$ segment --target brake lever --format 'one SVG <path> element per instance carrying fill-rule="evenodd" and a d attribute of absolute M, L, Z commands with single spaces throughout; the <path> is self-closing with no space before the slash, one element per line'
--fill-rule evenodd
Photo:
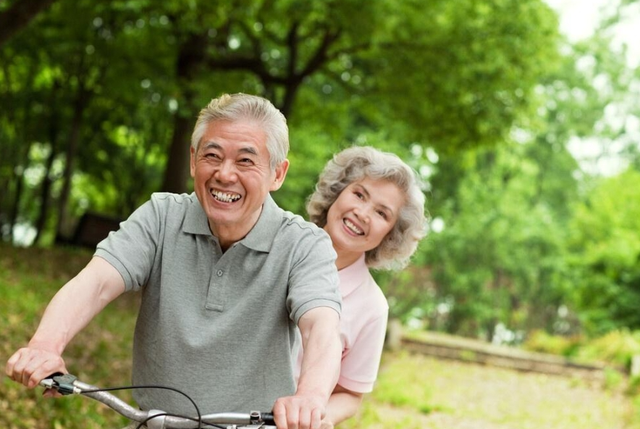
<path fill-rule="evenodd" d="M 47 389 L 53 389 L 57 390 L 60 394 L 65 395 L 74 394 L 78 394 L 82 392 L 82 390 L 74 385 L 74 383 L 77 379 L 77 377 L 71 374 L 63 374 L 58 372 L 49 376 L 42 380 L 39 384 Z"/>

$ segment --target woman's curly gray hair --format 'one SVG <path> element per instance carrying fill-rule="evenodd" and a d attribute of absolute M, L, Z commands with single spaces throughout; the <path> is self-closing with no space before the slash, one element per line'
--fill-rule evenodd
<path fill-rule="evenodd" d="M 368 178 L 388 181 L 398 186 L 405 196 L 405 202 L 400 211 L 397 222 L 378 247 L 366 252 L 365 259 L 367 266 L 371 268 L 392 270 L 405 267 L 417 248 L 419 242 L 426 234 L 425 197 L 420 186 L 420 180 L 415 172 L 395 154 L 381 151 L 370 146 L 354 146 L 337 153 L 327 164 L 321 174 L 314 191 L 308 199 L 306 208 L 311 221 L 321 227 L 326 226 L 328 210 L 344 189 L 352 183 Z"/>

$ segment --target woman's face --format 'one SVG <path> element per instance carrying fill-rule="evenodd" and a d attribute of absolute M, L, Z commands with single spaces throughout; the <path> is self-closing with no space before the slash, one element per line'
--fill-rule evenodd
<path fill-rule="evenodd" d="M 379 246 L 382 241 L 395 225 L 402 207 L 405 203 L 405 197 L 402 191 L 392 182 L 365 178 L 347 186 L 332 205 L 327 214 L 327 222 L 324 228 L 330 236 L 340 259 L 348 258 L 351 262 L 355 262 L 363 253 Z"/>

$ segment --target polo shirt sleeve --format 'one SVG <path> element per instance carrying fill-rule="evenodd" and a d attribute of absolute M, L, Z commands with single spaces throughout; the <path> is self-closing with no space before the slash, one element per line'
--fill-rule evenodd
<path fill-rule="evenodd" d="M 105 239 L 98 244 L 94 255 L 104 259 L 118 270 L 124 281 L 126 291 L 136 291 L 146 284 L 155 261 L 159 238 L 160 212 L 157 202 L 153 198 L 141 206 L 126 220 L 120 224 L 120 228 L 116 231 L 112 231 Z"/>
<path fill-rule="evenodd" d="M 359 332 L 353 335 L 357 335 L 350 349 L 345 351 L 342 358 L 340 374 L 338 384 L 352 391 L 362 393 L 367 393 L 372 391 L 378 372 L 385 339 L 388 314 L 385 313 L 366 324 Z"/>
<path fill-rule="evenodd" d="M 287 303 L 291 319 L 297 324 L 302 315 L 313 308 L 322 307 L 329 307 L 340 313 L 341 309 L 341 297 L 338 286 L 339 282 L 335 261 L 336 255 L 329 237 L 324 230 L 305 228 L 296 243 L 290 243 L 296 247 L 296 258 L 289 275 L 289 283 Z"/>

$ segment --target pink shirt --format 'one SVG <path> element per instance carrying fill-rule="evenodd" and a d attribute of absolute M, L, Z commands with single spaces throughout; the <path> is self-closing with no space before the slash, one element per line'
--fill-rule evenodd
<path fill-rule="evenodd" d="M 342 351 L 341 369 L 338 384 L 349 390 L 361 393 L 371 392 L 376 380 L 385 337 L 388 314 L 388 303 L 383 293 L 372 277 L 365 263 L 364 254 L 360 259 L 351 265 L 338 271 L 342 298 L 342 312 L 340 324 Z M 296 375 L 297 380 L 301 368 L 302 352 L 297 356 Z"/>

